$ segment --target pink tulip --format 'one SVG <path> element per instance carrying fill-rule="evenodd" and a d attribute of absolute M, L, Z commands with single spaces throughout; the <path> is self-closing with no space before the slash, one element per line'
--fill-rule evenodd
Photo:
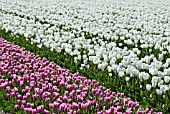
<path fill-rule="evenodd" d="M 32 109 L 32 112 L 30 113 L 35 114 L 37 113 L 37 110 L 36 109 Z"/>
<path fill-rule="evenodd" d="M 19 109 L 19 105 L 15 105 L 14 107 L 15 109 Z"/>
<path fill-rule="evenodd" d="M 49 106 L 52 110 L 55 106 L 53 103 L 50 103 Z"/>
<path fill-rule="evenodd" d="M 45 109 L 44 112 L 44 114 L 50 114 L 50 112 L 49 111 Z"/>

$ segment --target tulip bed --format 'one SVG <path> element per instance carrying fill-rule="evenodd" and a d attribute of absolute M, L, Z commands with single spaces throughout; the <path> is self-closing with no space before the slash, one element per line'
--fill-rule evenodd
<path fill-rule="evenodd" d="M 95 113 L 99 114 L 124 113 L 129 114 L 134 113 L 141 114 L 145 112 L 150 114 L 154 113 L 154 109 L 148 110 L 149 109 L 144 110 L 139 104 L 140 103 L 131 101 L 131 99 L 124 96 L 124 93 L 120 93 L 112 92 L 111 90 L 99 85 L 99 81 L 91 80 L 81 76 L 77 73 L 71 74 L 68 69 L 64 69 L 57 65 L 53 62 L 49 62 L 46 58 L 41 58 L 25 50 L 25 49 L 11 43 L 1 38 L 0 39 L 0 89 L 1 95 L 0 99 L 3 103 L 5 100 L 9 100 L 10 104 L 3 106 L 7 109 L 13 112 L 24 113 L 22 112 L 35 114 L 40 113 L 48 114 L 51 113 L 57 113 L 80 114 Z M 7 108 L 11 106 L 15 108 Z M 6 96 L 4 98 L 1 96 Z M 161 112 L 156 113 L 161 114 Z"/>
<path fill-rule="evenodd" d="M 75 0 L 71 2 L 67 0 L 62 1 L 58 0 L 54 1 L 36 0 L 33 4 L 25 0 L 18 0 L 12 3 L 10 0 L 5 1 L 0 1 L 3 7 L 0 8 L 0 37 L 2 37 L 8 41 L 25 48 L 27 50 L 41 57 L 46 57 L 48 60 L 57 64 L 63 68 L 69 69 L 70 73 L 80 72 L 79 73 L 89 79 L 95 80 L 105 87 L 110 89 L 112 91 L 121 92 L 135 101 L 137 101 L 145 108 L 156 108 L 156 110 L 166 113 L 170 112 L 170 70 L 169 66 L 170 62 L 170 48 L 169 44 L 170 40 L 169 11 L 168 7 L 169 0 L 129 0 L 126 3 L 118 0 L 105 0 L 107 1 L 97 0 L 92 1 L 90 0 Z"/>

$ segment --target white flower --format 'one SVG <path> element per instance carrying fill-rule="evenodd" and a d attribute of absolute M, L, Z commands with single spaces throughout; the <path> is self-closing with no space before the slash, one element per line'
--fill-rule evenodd
<path fill-rule="evenodd" d="M 170 46 L 167 46 L 167 49 L 170 54 Z"/>
<path fill-rule="evenodd" d="M 156 89 L 156 93 L 159 95 L 163 94 L 161 93 L 163 92 L 158 89 Z"/>
<path fill-rule="evenodd" d="M 146 88 L 149 92 L 151 89 L 151 85 L 150 84 L 146 84 Z"/>
<path fill-rule="evenodd" d="M 162 65 L 162 67 L 167 68 L 168 68 L 169 64 L 169 63 L 166 62 L 166 63 Z"/>
<path fill-rule="evenodd" d="M 166 36 L 170 36 L 170 32 L 164 32 L 165 37 Z"/>
<path fill-rule="evenodd" d="M 139 73 L 139 76 L 138 76 L 141 81 L 143 78 L 143 73 Z"/>
<path fill-rule="evenodd" d="M 163 94 L 164 93 L 169 90 L 169 89 L 168 85 L 162 85 L 160 86 L 160 90 Z"/>
<path fill-rule="evenodd" d="M 170 75 L 170 68 L 166 69 L 164 69 L 164 71 L 166 75 Z"/>
<path fill-rule="evenodd" d="M 170 79 L 170 76 L 165 76 L 164 79 L 165 82 L 168 83 L 169 83 Z"/>
<path fill-rule="evenodd" d="M 83 55 L 83 59 L 86 60 L 87 59 L 87 55 Z"/>
<path fill-rule="evenodd" d="M 109 73 L 110 72 L 112 71 L 112 67 L 110 66 L 107 67 Z"/>
<path fill-rule="evenodd" d="M 150 76 L 148 73 L 144 73 L 143 78 L 144 80 L 148 80 Z"/>
<path fill-rule="evenodd" d="M 126 77 L 125 80 L 128 81 L 131 79 L 128 77 Z"/>
<path fill-rule="evenodd" d="M 112 75 L 112 73 L 109 73 L 110 78 Z"/>
<path fill-rule="evenodd" d="M 94 64 L 100 64 L 101 62 L 102 61 L 98 58 L 94 58 L 93 61 Z"/>
<path fill-rule="evenodd" d="M 85 64 L 81 64 L 81 67 L 85 67 Z"/>
<path fill-rule="evenodd" d="M 149 71 L 149 73 L 153 75 L 157 75 L 158 74 L 158 70 L 154 68 L 150 68 Z"/>
<path fill-rule="evenodd" d="M 159 87 L 164 84 L 162 83 L 165 81 L 161 80 L 160 80 L 158 84 Z"/>
<path fill-rule="evenodd" d="M 119 71 L 121 72 L 118 72 L 119 77 L 123 77 L 125 75 L 123 71 Z"/>
<path fill-rule="evenodd" d="M 141 88 L 144 86 L 140 85 L 140 89 Z"/>
<path fill-rule="evenodd" d="M 78 57 L 78 60 L 81 60 L 81 55 L 78 55 L 77 59 Z"/>
<path fill-rule="evenodd" d="M 74 62 L 77 63 L 78 59 L 77 57 L 74 57 Z"/>
<path fill-rule="evenodd" d="M 26 37 L 28 37 L 28 33 L 24 33 L 24 37 L 28 38 Z"/>
<path fill-rule="evenodd" d="M 159 54 L 159 60 L 162 61 L 164 57 L 164 55 L 163 54 Z"/>
<path fill-rule="evenodd" d="M 104 70 L 104 65 L 102 64 L 98 64 L 98 69 Z"/>
<path fill-rule="evenodd" d="M 55 49 L 51 48 L 50 47 L 50 51 L 53 51 Z"/>

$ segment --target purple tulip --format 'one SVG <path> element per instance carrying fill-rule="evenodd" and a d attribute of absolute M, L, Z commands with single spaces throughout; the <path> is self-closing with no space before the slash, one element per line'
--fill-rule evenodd
<path fill-rule="evenodd" d="M 32 109 L 31 113 L 34 114 L 38 113 L 37 112 L 37 110 L 36 109 Z"/>
<path fill-rule="evenodd" d="M 9 98 L 10 96 L 9 92 L 8 94 L 7 92 L 6 97 Z"/>
<path fill-rule="evenodd" d="M 50 103 L 49 106 L 51 109 L 55 108 L 55 105 L 52 103 Z"/>
<path fill-rule="evenodd" d="M 44 107 L 45 106 L 41 105 L 37 107 L 37 112 L 42 112 L 40 111 L 44 110 Z"/>
<path fill-rule="evenodd" d="M 15 109 L 19 109 L 19 105 L 15 105 L 14 107 Z"/>
<path fill-rule="evenodd" d="M 107 97 L 103 100 L 106 102 L 110 102 L 111 98 L 109 97 Z"/>
<path fill-rule="evenodd" d="M 44 114 L 50 114 L 50 112 L 48 110 L 44 109 Z"/>
<path fill-rule="evenodd" d="M 138 114 L 143 114 L 143 112 L 138 110 L 137 113 Z"/>

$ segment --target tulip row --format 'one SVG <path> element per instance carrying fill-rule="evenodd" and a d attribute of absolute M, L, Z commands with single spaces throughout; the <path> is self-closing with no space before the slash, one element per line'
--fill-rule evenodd
<path fill-rule="evenodd" d="M 1 71 L 0 78 L 0 91 L 7 91 L 7 93 L 4 92 L 6 96 L 9 100 L 13 100 L 12 102 L 17 104 L 10 104 L 14 106 L 15 110 L 22 110 L 26 113 L 30 113 L 34 114 L 43 112 L 44 114 L 55 113 L 65 113 L 72 114 L 89 113 L 108 114 L 115 113 L 113 114 L 119 113 L 123 113 L 127 114 L 136 113 L 141 114 L 145 112 L 149 114 L 154 114 L 154 109 L 149 110 L 145 110 L 140 106 L 138 102 L 131 101 L 131 99 L 124 96 L 124 93 L 120 93 L 112 92 L 111 90 L 99 85 L 98 81 L 92 80 L 87 79 L 81 76 L 77 73 L 71 74 L 68 69 L 63 69 L 52 62 L 50 62 L 45 58 L 41 58 L 37 56 L 32 53 L 26 51 L 25 49 L 11 43 L 1 38 L 0 39 L 0 73 Z M 159 111 L 158 114 L 162 114 Z"/>

